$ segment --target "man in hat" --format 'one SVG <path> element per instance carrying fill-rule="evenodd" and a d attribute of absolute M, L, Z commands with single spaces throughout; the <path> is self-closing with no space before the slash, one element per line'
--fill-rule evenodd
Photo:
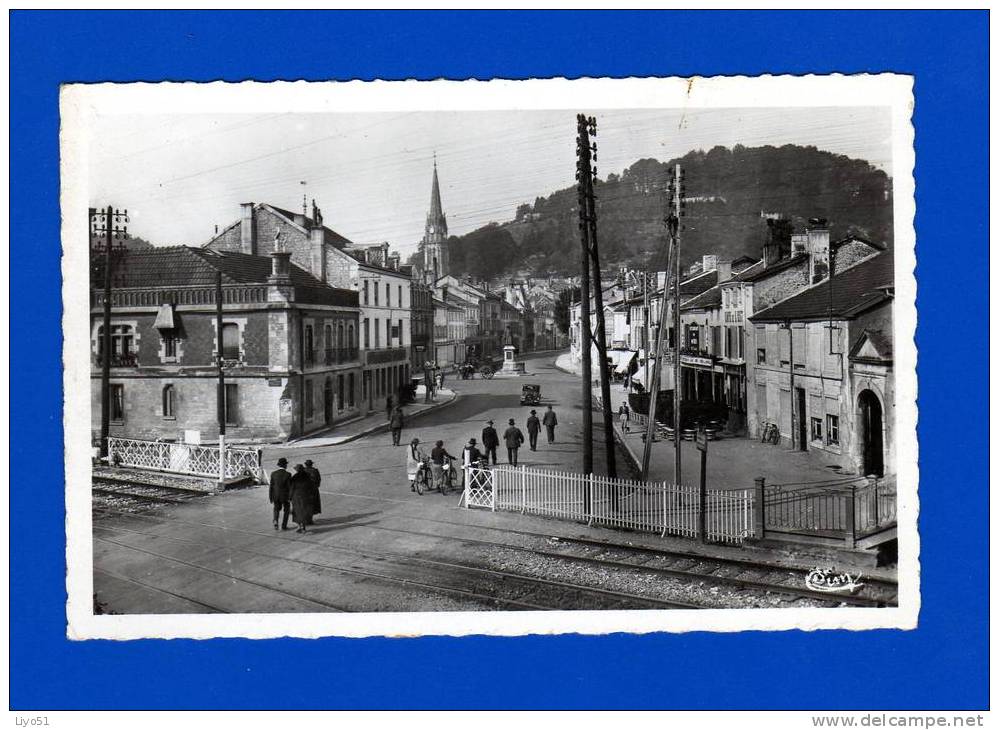
<path fill-rule="evenodd" d="M 312 491 L 313 487 L 311 478 L 305 470 L 303 464 L 296 464 L 289 481 L 289 488 L 293 519 L 298 526 L 296 532 L 305 533 L 307 527 L 312 521 L 312 514 L 313 498 Z"/>
<path fill-rule="evenodd" d="M 318 469 L 315 468 L 311 459 L 304 462 L 304 471 L 311 477 L 313 488 L 313 514 L 321 514 L 321 497 L 320 493 L 321 475 Z M 311 519 L 309 524 L 313 524 Z"/>
<path fill-rule="evenodd" d="M 509 419 L 509 426 L 504 433 L 504 440 L 507 448 L 508 456 L 508 462 L 510 465 L 517 466 L 517 460 L 519 447 L 524 441 L 523 433 L 516 427 L 514 419 Z"/>
<path fill-rule="evenodd" d="M 497 465 L 497 448 L 499 444 L 499 439 L 498 434 L 493 425 L 493 421 L 489 420 L 486 427 L 483 430 L 481 436 L 483 448 L 485 449 L 485 457 L 487 461 L 491 458 L 491 464 Z"/>
<path fill-rule="evenodd" d="M 530 447 L 531 451 L 536 451 L 538 436 L 541 429 L 541 423 L 536 414 L 536 410 L 531 409 L 530 414 L 531 414 L 527 420 L 526 425 L 528 431 Z"/>
<path fill-rule="evenodd" d="M 473 436 L 469 440 L 467 445 L 463 449 L 463 466 L 467 468 L 474 463 L 478 462 L 483 458 L 483 454 L 478 450 L 476 440 Z"/>
<path fill-rule="evenodd" d="M 555 426 L 558 424 L 557 419 L 550 403 L 543 418 L 543 423 L 546 428 L 548 445 L 554 443 L 555 439 Z"/>
<path fill-rule="evenodd" d="M 392 442 L 394 446 L 399 446 L 402 432 L 404 425 L 404 416 L 402 408 L 397 404 L 392 410 L 389 420 L 390 428 L 392 436 Z"/>
<path fill-rule="evenodd" d="M 271 473 L 270 478 L 269 499 L 273 506 L 273 529 L 278 530 L 278 520 L 283 508 L 283 517 L 280 529 L 288 529 L 288 524 L 290 512 L 290 484 L 291 474 L 287 471 L 288 461 L 283 457 L 277 461 L 277 469 Z"/>

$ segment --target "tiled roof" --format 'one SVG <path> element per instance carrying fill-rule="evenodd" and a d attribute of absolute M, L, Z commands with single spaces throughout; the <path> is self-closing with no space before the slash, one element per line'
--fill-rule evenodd
<path fill-rule="evenodd" d="M 216 271 L 222 271 L 223 284 L 265 284 L 272 269 L 271 257 L 229 252 L 219 253 L 209 249 L 180 246 L 146 248 L 127 255 L 126 288 L 201 286 L 213 286 L 216 281 Z M 296 289 L 309 292 L 309 299 L 315 303 L 327 303 L 349 306 L 357 304 L 357 293 L 351 290 L 336 289 L 325 284 L 300 267 L 291 264 L 289 268 L 292 284 Z"/>
<path fill-rule="evenodd" d="M 888 251 L 867 259 L 808 289 L 750 317 L 753 322 L 818 320 L 828 318 L 849 319 L 879 303 L 890 300 L 892 295 L 888 292 L 894 287 L 892 253 Z"/>
<path fill-rule="evenodd" d="M 721 288 L 717 285 L 699 295 L 689 300 L 680 306 L 680 310 L 683 311 L 720 306 L 722 302 Z"/>
<path fill-rule="evenodd" d="M 798 255 L 783 259 L 766 268 L 759 268 L 754 274 L 748 275 L 744 272 L 740 276 L 743 281 L 753 282 L 765 279 L 772 275 L 796 266 L 802 264 L 807 266 L 808 260 L 808 255 L 803 253 L 796 254 Z"/>

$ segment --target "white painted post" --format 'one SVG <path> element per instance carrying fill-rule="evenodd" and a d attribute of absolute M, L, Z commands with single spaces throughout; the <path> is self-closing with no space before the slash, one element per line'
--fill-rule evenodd
<path fill-rule="evenodd" d="M 498 485 L 497 473 L 495 467 L 493 467 L 490 472 L 491 478 L 491 487 L 490 491 L 491 499 L 491 510 L 495 513 L 496 508 Z"/>
<path fill-rule="evenodd" d="M 220 487 L 224 482 L 226 477 L 225 466 L 225 435 L 220 433 L 219 438 L 219 483 Z"/>
<path fill-rule="evenodd" d="M 526 513 L 526 466 L 521 465 L 521 478 L 520 480 L 522 496 L 521 502 L 522 504 L 522 514 Z"/>

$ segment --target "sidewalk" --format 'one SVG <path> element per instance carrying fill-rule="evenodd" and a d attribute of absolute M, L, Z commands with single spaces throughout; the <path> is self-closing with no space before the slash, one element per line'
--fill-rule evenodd
<path fill-rule="evenodd" d="M 376 412 L 367 416 L 343 423 L 317 435 L 311 435 L 280 445 L 281 449 L 311 448 L 344 444 L 374 433 L 387 432 L 389 427 L 385 414 L 381 412 Z M 437 389 L 436 400 L 430 403 L 423 402 L 425 392 L 422 385 L 417 390 L 416 401 L 403 407 L 404 417 L 407 424 L 414 418 L 450 405 L 457 399 L 456 393 L 449 388 Z"/>
<path fill-rule="evenodd" d="M 785 439 L 779 446 L 761 443 L 756 439 L 741 437 L 723 437 L 716 441 L 709 442 L 706 475 L 707 487 L 714 489 L 752 489 L 755 477 L 764 477 L 768 484 L 782 484 L 827 481 L 848 476 L 831 469 L 808 453 L 792 449 Z M 636 467 L 640 468 L 644 449 L 644 427 L 633 421 L 627 434 L 622 431 L 618 417 L 618 407 L 627 400 L 627 392 L 622 384 L 612 384 L 610 390 L 610 410 L 614 417 L 614 427 L 617 438 L 629 454 Z M 649 481 L 663 481 L 674 482 L 674 445 L 672 441 L 655 441 L 650 456 Z M 693 442 L 681 441 L 682 484 L 697 485 L 700 479 L 700 452 Z M 579 365 L 566 353 L 556 360 L 555 367 L 568 373 L 579 375 Z M 599 400 L 599 388 L 594 388 L 594 399 Z"/>

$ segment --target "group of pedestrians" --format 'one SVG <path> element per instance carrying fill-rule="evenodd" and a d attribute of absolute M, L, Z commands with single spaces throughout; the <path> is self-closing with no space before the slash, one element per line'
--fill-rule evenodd
<path fill-rule="evenodd" d="M 555 428 L 558 424 L 557 417 L 551 405 L 548 405 L 543 418 L 539 419 L 536 410 L 532 409 L 526 423 L 529 446 L 532 451 L 537 451 L 538 438 L 543 425 L 546 430 L 548 444 L 553 444 L 555 440 Z M 511 418 L 508 422 L 508 427 L 504 432 L 502 438 L 507 450 L 507 463 L 514 466 L 518 465 L 519 449 L 525 441 L 523 433 L 516 425 L 515 420 Z M 498 464 L 497 452 L 500 442 L 500 437 L 491 419 L 481 433 L 482 445 L 485 450 L 480 459 L 486 464 Z M 476 447 L 476 440 L 473 438 L 468 441 L 470 446 Z"/>
<path fill-rule="evenodd" d="M 287 530 L 290 515 L 297 526 L 296 532 L 302 533 L 307 532 L 307 527 L 314 524 L 314 515 L 321 513 L 321 498 L 319 489 L 321 481 L 321 475 L 310 460 L 294 465 L 294 472 L 288 472 L 288 460 L 283 457 L 277 460 L 277 469 L 270 474 L 269 500 L 273 506 L 273 528 L 279 530 L 279 518 L 281 518 L 280 530 Z"/>

